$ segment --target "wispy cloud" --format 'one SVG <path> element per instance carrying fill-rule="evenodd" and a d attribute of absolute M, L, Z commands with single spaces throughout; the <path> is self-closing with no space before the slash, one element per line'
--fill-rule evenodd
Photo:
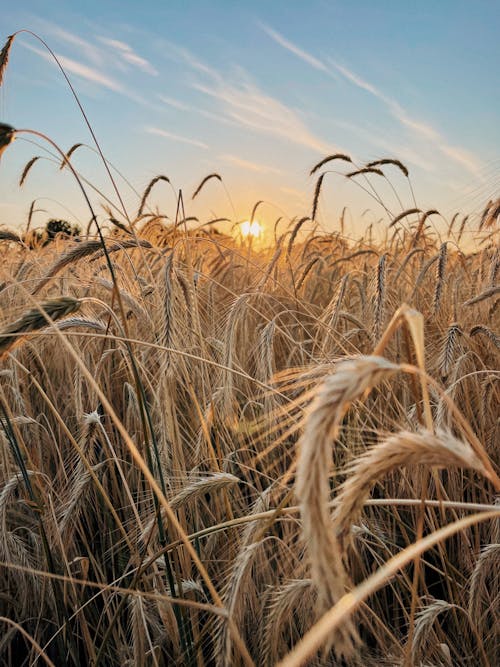
<path fill-rule="evenodd" d="M 421 136 L 431 140 L 437 140 L 440 134 L 432 127 L 420 121 L 418 121 L 410 117 L 397 101 L 381 92 L 376 86 L 370 83 L 346 67 L 341 65 L 333 60 L 329 59 L 330 64 L 341 73 L 345 78 L 356 86 L 372 95 L 382 102 L 390 112 L 400 123 Z"/>
<path fill-rule="evenodd" d="M 115 38 L 100 36 L 93 37 L 92 40 L 86 39 L 55 23 L 41 18 L 37 18 L 37 23 L 42 31 L 48 34 L 56 40 L 69 45 L 90 63 L 104 67 L 105 64 L 114 68 L 123 69 L 123 65 L 127 64 L 151 75 L 158 75 L 158 71 L 154 67 L 147 59 L 140 55 L 128 44 Z"/>
<path fill-rule="evenodd" d="M 158 42 L 160 44 L 163 55 L 178 63 L 181 63 L 187 65 L 192 69 L 203 75 L 208 77 L 213 80 L 218 81 L 222 80 L 221 76 L 216 70 L 200 60 L 188 49 L 180 46 L 164 39 L 163 39 Z"/>
<path fill-rule="evenodd" d="M 236 122 L 241 126 L 248 128 L 301 145 L 323 153 L 332 149 L 331 145 L 316 136 L 306 125 L 297 112 L 287 106 L 275 98 L 268 95 L 252 84 L 246 83 L 230 83 L 222 80 L 217 84 L 209 86 L 201 84 L 192 84 L 195 89 L 219 101 L 221 113 Z"/>
<path fill-rule="evenodd" d="M 66 72 L 80 77 L 88 81 L 113 91 L 121 93 L 125 93 L 124 87 L 116 80 L 99 70 L 60 54 L 56 53 L 56 57 Z M 24 47 L 40 56 L 46 60 L 55 64 L 50 54 L 26 42 L 20 42 Z"/>
<path fill-rule="evenodd" d="M 259 22 L 259 25 L 264 32 L 268 34 L 274 41 L 313 67 L 326 73 L 330 73 L 330 71 L 324 63 L 314 56 L 295 45 L 278 32 L 274 30 L 265 24 Z"/>
<path fill-rule="evenodd" d="M 479 176 L 483 165 L 474 155 L 462 148 L 453 146 L 446 144 L 440 144 L 439 147 L 442 152 L 457 163 L 462 165 L 471 172 Z"/>
<path fill-rule="evenodd" d="M 208 145 L 200 141 L 172 133 L 159 128 L 153 127 L 146 127 L 145 130 L 147 133 L 157 135 L 170 140 L 183 143 L 197 147 L 203 149 L 207 149 L 210 147 Z"/>
<path fill-rule="evenodd" d="M 319 152 L 331 151 L 333 146 L 317 136 L 307 126 L 298 112 L 277 99 L 263 92 L 257 85 L 250 81 L 246 71 L 233 63 L 230 73 L 221 73 L 207 63 L 201 61 L 188 49 L 162 39 L 161 44 L 162 51 L 168 58 L 188 66 L 200 79 L 190 84 L 192 88 L 217 101 L 218 105 L 214 113 L 205 109 L 200 109 L 193 106 L 190 110 L 222 123 L 251 129 L 307 147 Z"/>
<path fill-rule="evenodd" d="M 382 92 L 378 87 L 350 69 L 332 59 L 327 58 L 325 63 L 290 41 L 282 35 L 265 24 L 259 23 L 261 29 L 279 45 L 304 61 L 314 68 L 330 75 L 335 71 L 339 73 L 352 84 L 368 93 L 379 100 L 399 123 L 415 135 L 433 143 L 443 156 L 463 167 L 473 174 L 477 175 L 481 167 L 480 161 L 461 147 L 450 146 L 444 137 L 433 127 L 426 123 L 414 118 L 393 98 Z"/>
<path fill-rule="evenodd" d="M 163 103 L 168 106 L 181 110 L 186 111 L 191 110 L 189 106 L 178 100 L 158 93 L 158 99 Z"/>
<path fill-rule="evenodd" d="M 481 167 L 481 162 L 463 148 L 448 145 L 444 137 L 433 127 L 419 120 L 413 119 L 397 101 L 381 92 L 378 88 L 344 66 L 340 65 L 334 61 L 330 60 L 331 64 L 351 82 L 358 87 L 368 92 L 382 102 L 393 116 L 405 127 L 420 137 L 432 142 L 441 154 L 463 167 L 473 174 L 478 175 Z"/>
<path fill-rule="evenodd" d="M 132 65 L 151 75 L 157 76 L 158 72 L 149 61 L 135 52 L 130 45 L 122 41 L 115 39 L 103 37 L 98 37 L 99 41 L 117 54 L 119 58 Z"/>
<path fill-rule="evenodd" d="M 98 65 L 102 65 L 104 61 L 102 52 L 96 45 L 76 34 L 60 26 L 53 22 L 41 18 L 37 18 L 37 23 L 40 27 L 41 32 L 48 34 L 56 40 L 73 46 L 91 62 Z"/>
<path fill-rule="evenodd" d="M 281 186 L 279 189 L 284 193 L 288 195 L 292 196 L 302 201 L 305 201 L 306 197 L 304 192 L 290 187 L 285 186 Z"/>
<path fill-rule="evenodd" d="M 55 55 L 59 62 L 67 74 L 79 77 L 90 83 L 126 97 L 139 105 L 157 111 L 162 108 L 153 104 L 144 96 L 125 86 L 119 81 L 102 70 L 102 68 L 92 67 L 82 62 L 55 52 Z M 51 55 L 47 52 L 24 41 L 19 43 L 25 48 L 35 53 L 53 65 L 57 66 Z"/>
<path fill-rule="evenodd" d="M 260 173 L 265 173 L 282 174 L 281 170 L 270 166 L 245 160 L 239 157 L 229 154 L 225 154 L 220 156 L 218 158 L 235 166 L 252 171 Z"/>

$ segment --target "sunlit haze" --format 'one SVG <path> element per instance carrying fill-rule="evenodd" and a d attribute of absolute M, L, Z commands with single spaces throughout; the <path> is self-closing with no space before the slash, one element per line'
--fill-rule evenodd
<path fill-rule="evenodd" d="M 262 227 L 260 223 L 256 221 L 244 221 L 241 225 L 241 232 L 243 237 L 249 237 L 258 238 L 262 233 Z"/>

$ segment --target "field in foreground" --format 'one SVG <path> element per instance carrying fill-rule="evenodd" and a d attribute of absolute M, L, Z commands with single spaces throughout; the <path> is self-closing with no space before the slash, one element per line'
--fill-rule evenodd
<path fill-rule="evenodd" d="M 493 236 L 474 253 L 462 254 L 452 239 L 438 239 L 417 214 L 395 225 L 385 242 L 346 242 L 339 234 L 313 231 L 302 221 L 278 232 L 278 243 L 266 251 L 203 227 L 165 226 L 159 218 L 108 234 L 104 245 L 96 238 L 59 239 L 33 250 L 3 231 L 0 283 L 0 523 L 0 659 L 4 664 L 109 665 L 217 664 L 440 665 L 496 665 L 500 652 L 500 527 L 495 497 L 499 487 L 499 254 Z"/>

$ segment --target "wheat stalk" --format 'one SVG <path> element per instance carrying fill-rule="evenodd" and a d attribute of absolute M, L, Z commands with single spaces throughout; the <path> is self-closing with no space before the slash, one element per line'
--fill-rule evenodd
<path fill-rule="evenodd" d="M 385 311 L 386 291 L 386 267 L 387 255 L 383 254 L 379 261 L 377 268 L 376 281 L 376 293 L 375 316 L 375 335 L 378 337 L 380 333 L 384 318 Z"/>
<path fill-rule="evenodd" d="M 435 315 L 438 310 L 440 305 L 444 282 L 447 258 L 447 241 L 441 245 L 438 262 L 436 274 L 436 282 L 434 294 L 433 309 Z"/>

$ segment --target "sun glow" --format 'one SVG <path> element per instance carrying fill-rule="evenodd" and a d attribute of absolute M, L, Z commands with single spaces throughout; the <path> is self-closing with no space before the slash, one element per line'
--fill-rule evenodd
<path fill-rule="evenodd" d="M 241 233 L 244 238 L 252 237 L 253 238 L 258 238 L 262 235 L 263 231 L 262 225 L 256 221 L 246 221 L 240 224 Z"/>

